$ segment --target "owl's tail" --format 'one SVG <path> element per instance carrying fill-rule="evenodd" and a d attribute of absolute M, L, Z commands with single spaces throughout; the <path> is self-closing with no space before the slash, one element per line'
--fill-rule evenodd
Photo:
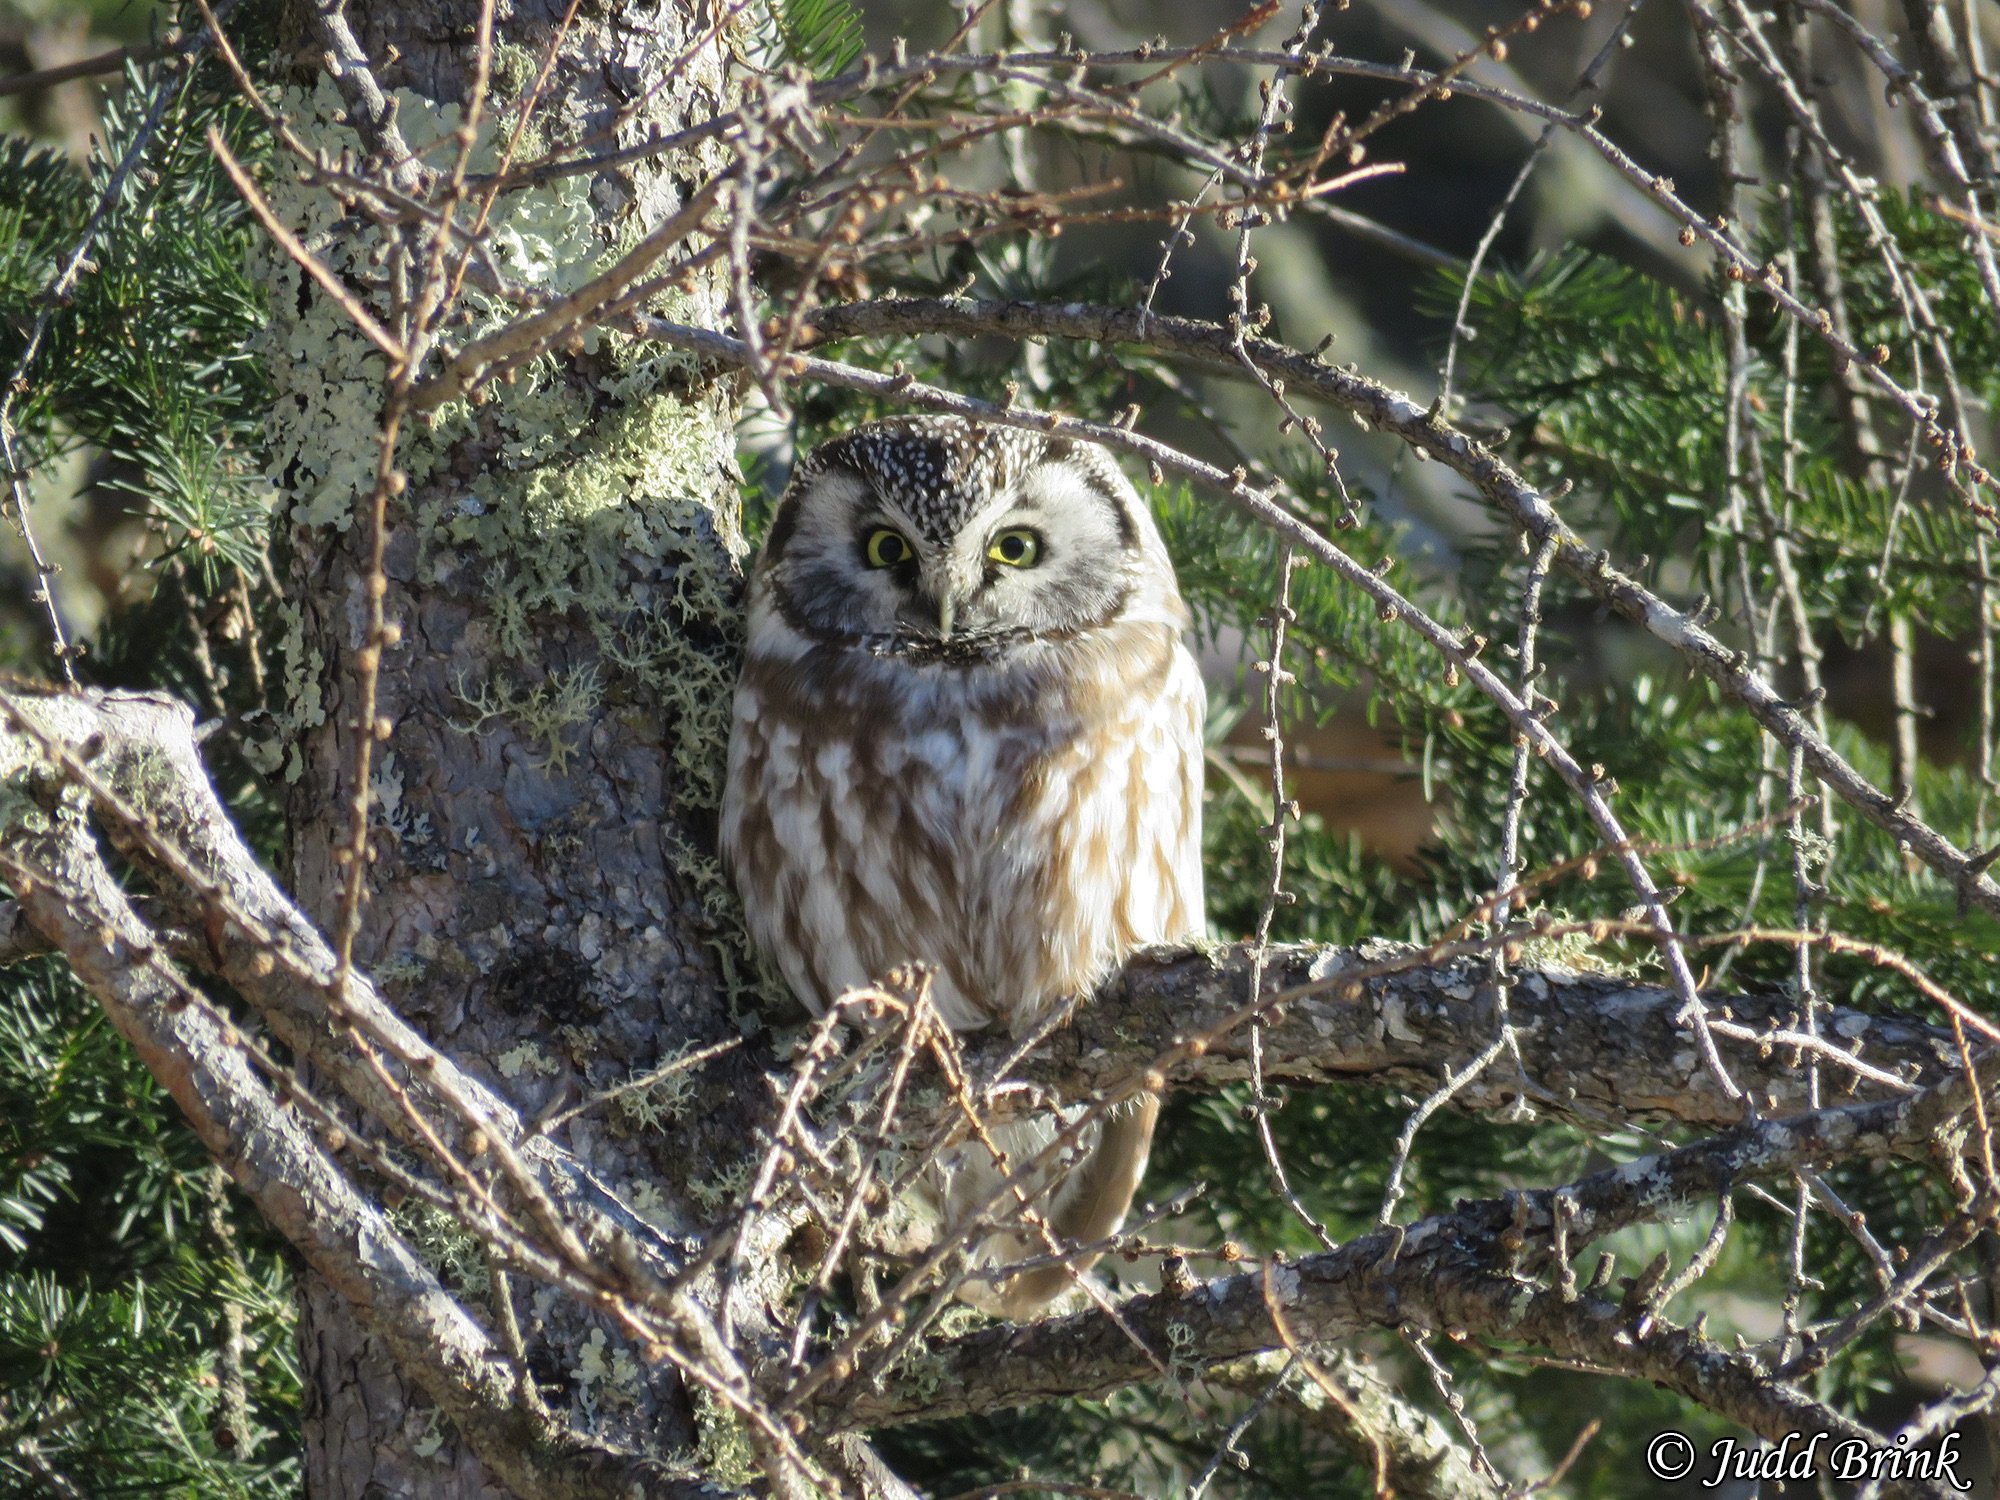
<path fill-rule="evenodd" d="M 1081 1138 L 1081 1155 L 1057 1166 L 1044 1184 L 1046 1191 L 1034 1200 L 1059 1245 L 1096 1243 L 1116 1233 L 1125 1219 L 1145 1169 L 1160 1103 L 1158 1095 L 1143 1093 L 1114 1110 Z M 1011 1320 L 1034 1314 L 1059 1295 L 1100 1257 L 1093 1254 L 1015 1275 L 995 1286 L 974 1282 L 961 1290 L 960 1297 L 981 1310 Z M 946 1219 L 954 1224 L 989 1197 L 1000 1179 L 983 1147 L 971 1148 L 987 1159 L 986 1169 L 956 1172 L 946 1194 Z M 1016 1163 L 1038 1154 L 1064 1125 L 1058 1116 L 1000 1126 L 993 1131 L 994 1142 Z M 976 1246 L 975 1258 L 990 1265 L 1048 1255 L 1049 1244 L 1037 1230 L 1025 1228 L 994 1234 Z"/>

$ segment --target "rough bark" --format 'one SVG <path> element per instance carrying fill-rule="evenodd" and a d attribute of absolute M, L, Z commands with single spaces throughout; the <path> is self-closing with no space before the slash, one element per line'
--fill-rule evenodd
<path fill-rule="evenodd" d="M 1300 1085 L 1363 1081 L 1426 1093 L 1480 1054 L 1494 1038 L 1498 1015 L 1485 962 L 1388 942 L 1352 948 L 1292 944 L 1270 950 L 1257 996 L 1265 1080 Z M 1508 1017 L 1519 1036 L 1523 1068 L 1501 1060 L 1470 1079 L 1454 1098 L 1461 1108 L 1490 1111 L 1512 1100 L 1591 1123 L 1645 1119 L 1724 1128 L 1743 1120 L 1743 1104 L 1726 1096 L 1678 1016 L 1680 1001 L 1670 990 L 1625 975 L 1579 971 L 1529 958 L 1509 997 Z M 1158 1067 L 1168 1082 L 1199 1080 L 1205 1087 L 1252 1078 L 1253 960 L 1248 948 L 1195 952 L 1160 950 L 1142 954 L 1008 1076 L 1044 1084 L 1068 1099 L 1131 1085 L 1138 1069 Z M 1822 1021 L 1824 1042 L 1802 1034 L 1793 1001 L 1781 995 L 1711 994 L 1712 1027 L 1725 1062 L 1762 1112 L 1808 1108 L 1807 1050 L 1817 1057 L 1836 1098 L 1892 1098 L 1951 1076 L 1961 1064 L 1948 1032 L 1911 1019 L 1839 1009 Z M 967 1051 L 974 1075 L 991 1074 L 1012 1049 L 1003 1041 L 983 1037 Z"/>
<path fill-rule="evenodd" d="M 444 1452 L 441 1419 L 466 1443 L 451 1472 L 490 1489 L 486 1467 L 528 1500 L 616 1491 L 676 1500 L 718 1492 L 639 1432 L 627 1443 L 598 1410 L 532 1399 L 474 1295 L 425 1263 L 407 1226 L 361 1191 L 323 1102 L 306 1095 L 182 974 L 195 967 L 226 983 L 295 1054 L 393 1128 L 403 1099 L 453 1155 L 500 1160 L 492 1186 L 515 1210 L 538 1198 L 615 1267 L 642 1265 L 657 1288 L 700 1252 L 699 1240 L 658 1234 L 559 1144 L 524 1130 L 518 1110 L 407 1027 L 362 973 L 337 974 L 333 950 L 255 862 L 202 771 L 191 712 L 162 695 L 0 690 L 0 778 L 17 800 L 0 841 L 0 873 L 19 894 L 18 916 L 68 958 L 241 1187 L 302 1254 L 321 1323 L 349 1319 L 394 1362 L 396 1385 L 331 1395 L 403 1401 L 394 1411 L 358 1405 L 329 1451 L 356 1451 L 372 1437 L 362 1420 L 409 1435 L 415 1461 Z M 899 1493 L 848 1429 L 1080 1394 L 1394 1325 L 1541 1344 L 1670 1385 L 1766 1434 L 1851 1428 L 1758 1365 L 1658 1319 L 1667 1299 L 1649 1272 L 1617 1303 L 1578 1289 L 1570 1264 L 1592 1243 L 1631 1224 L 1679 1217 L 1750 1182 L 1855 1159 L 1930 1158 L 1958 1179 L 1973 1095 L 1942 1030 L 1834 1009 L 1826 1029 L 1865 1054 L 1849 1104 L 1768 1118 L 1568 1184 L 1471 1204 L 1301 1260 L 1027 1327 L 1002 1326 L 912 1350 L 883 1381 L 825 1362 L 795 1388 L 825 1456 L 870 1495 Z M 1244 950 L 1144 954 L 1019 1071 L 1064 1095 L 1114 1094 L 1152 1071 L 1199 1086 L 1244 1076 L 1247 1033 L 1261 1020 L 1267 1079 L 1399 1081 L 1455 1068 L 1493 1023 L 1473 965 L 1384 943 L 1361 949 L 1275 949 L 1253 1004 Z M 1711 1123 L 1724 1106 L 1670 1026 L 1671 996 L 1621 977 L 1518 967 L 1513 1018 L 1528 1040 L 1529 1071 L 1460 1090 L 1459 1106 L 1504 1111 L 1518 1094 L 1570 1111 L 1610 1110 L 1616 1096 L 1663 1119 Z M 1708 996 L 1717 1013 L 1753 1020 L 1730 1063 L 1754 1097 L 1799 1105 L 1797 1042 L 1765 1026 L 1782 1011 L 1756 996 Z M 653 1336 L 692 1345 L 745 1396 L 750 1386 L 700 1310 L 680 1300 Z M 91 821 L 156 888 L 149 921 L 134 913 L 90 833 Z M 591 1296 L 598 1256 L 566 1259 L 523 1245 L 533 1273 Z M 440 1467 L 387 1478 L 378 1458 L 372 1483 L 437 1494 Z M 1962 1247 L 1983 1221 L 1974 1207 L 1939 1232 L 1944 1252 Z M 503 1218 L 466 1203 L 481 1233 L 519 1245 Z M 975 1071 L 1000 1070 L 999 1047 L 973 1049 Z"/>
<path fill-rule="evenodd" d="M 712 787 L 695 768 L 719 765 L 718 724 L 731 666 L 726 608 L 737 566 L 729 389 L 694 384 L 681 368 L 637 371 L 602 347 L 405 438 L 397 456 L 411 483 L 387 511 L 385 616 L 402 636 L 381 658 L 376 712 L 391 732 L 374 753 L 369 840 L 374 856 L 354 953 L 421 1033 L 526 1115 L 736 1030 L 702 887 Z M 289 790 L 292 889 L 325 931 L 339 931 L 357 741 L 357 687 L 370 571 L 363 442 L 348 484 L 307 446 L 381 399 L 380 368 L 340 357 L 351 341 L 328 302 L 274 258 L 271 279 L 280 421 L 309 426 L 283 479 L 296 620 L 290 644 L 293 743 L 282 748 Z M 449 1432 L 441 1449 L 417 1393 L 346 1303 L 308 1276 L 302 1303 L 309 1493 L 332 1500 L 372 1495 L 488 1496 L 496 1485 Z M 720 44 L 688 0 L 579 9 L 564 33 L 533 126 L 544 142 L 678 125 L 712 111 L 723 90 Z M 470 93 L 479 5 L 472 0 L 355 0 L 345 18 L 410 147 L 443 137 Z M 603 1434 L 668 1449 L 697 1441 L 694 1410 L 663 1362 L 638 1361 L 639 1378 L 614 1390 L 579 1373 L 579 1350 L 598 1324 L 544 1295 L 517 1307 L 538 1381 L 558 1408 L 585 1397 Z M 654 1184 L 648 1211 L 679 1229 L 694 1227 L 680 1194 L 691 1160 L 719 1172 L 748 1136 L 755 1091 L 727 1087 L 727 1062 L 704 1074 L 718 1086 L 688 1117 L 708 1127 L 677 1164 L 659 1160 L 656 1137 L 620 1133 L 602 1112 L 579 1115 L 561 1139 L 608 1184 Z M 606 257 L 667 217 L 719 160 L 682 158 L 502 199 L 495 219 L 560 223 L 586 257 Z M 489 118 L 528 90 L 567 7 L 533 0 L 498 13 Z M 362 152 L 370 111 L 335 118 L 323 87 L 288 111 L 306 127 Z M 326 38 L 302 6 L 301 85 L 312 87 Z M 714 288 L 698 283 L 682 311 L 695 320 L 714 318 Z M 676 88 L 621 116 L 685 54 Z M 272 199 L 309 224 L 314 205 L 277 183 Z"/>

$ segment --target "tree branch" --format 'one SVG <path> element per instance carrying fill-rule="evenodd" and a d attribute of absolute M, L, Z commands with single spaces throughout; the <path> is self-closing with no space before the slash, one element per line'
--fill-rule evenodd
<path fill-rule="evenodd" d="M 1659 1383 L 1768 1438 L 1819 1432 L 1880 1440 L 1773 1374 L 1754 1354 L 1725 1352 L 1698 1333 L 1660 1320 L 1643 1279 L 1618 1302 L 1556 1274 L 1557 1240 L 1570 1257 L 1595 1239 L 1635 1223 L 1675 1216 L 1691 1203 L 1709 1203 L 1742 1182 L 1855 1158 L 1924 1153 L 1953 1158 L 1962 1147 L 1972 1088 L 1961 1076 L 1902 1098 L 1759 1121 L 1694 1145 L 1602 1171 L 1566 1186 L 1462 1204 L 1452 1212 L 1363 1236 L 1336 1250 L 1195 1286 L 1131 1298 L 1110 1314 L 1096 1309 L 1024 1327 L 991 1328 L 912 1352 L 885 1381 L 854 1380 L 824 1389 L 812 1402 L 811 1418 L 836 1427 L 872 1427 L 1076 1396 L 1096 1396 L 1157 1375 L 1153 1361 L 1125 1329 L 1155 1350 L 1172 1351 L 1176 1369 L 1197 1369 L 1297 1343 L 1339 1341 L 1371 1328 L 1410 1326 L 1548 1348 L 1564 1356 Z M 1989 1098 L 2000 1066 L 1990 1055 L 1981 1065 L 1980 1087 Z M 1275 1326 L 1272 1304 L 1281 1307 L 1289 1336 Z"/>
<path fill-rule="evenodd" d="M 1372 942 L 1357 948 L 1291 944 L 1268 949 L 1259 999 L 1265 1079 L 1298 1084 L 1352 1082 L 1427 1089 L 1478 1054 L 1494 1036 L 1498 1015 L 1478 945 L 1441 951 Z M 1648 1119 L 1714 1127 L 1734 1126 L 1743 1115 L 1702 1060 L 1672 991 L 1634 978 L 1529 965 L 1517 969 L 1508 1012 L 1534 1077 L 1493 1069 L 1470 1081 L 1453 1100 L 1463 1110 L 1497 1110 L 1519 1099 L 1591 1121 Z M 1212 1086 L 1251 1079 L 1252 949 L 1243 945 L 1212 951 L 1146 950 L 1006 1077 L 1045 1085 L 1068 1100 L 1129 1086 L 1136 1073 L 1157 1066 L 1167 1082 Z M 1959 1066 L 1950 1032 L 1911 1020 L 1836 1009 L 1822 1020 L 1822 1042 L 1795 1028 L 1796 1004 L 1785 996 L 1710 994 L 1712 1030 L 1736 1079 L 1765 1110 L 1797 1110 L 1809 1104 L 1806 1051 L 1851 1099 L 1883 1099 L 1940 1081 Z M 965 1062 L 976 1077 L 997 1078 L 1015 1048 L 1007 1038 L 967 1037 Z"/>
<path fill-rule="evenodd" d="M 369 59 L 359 45 L 345 13 L 345 0 L 308 0 L 303 9 L 311 29 L 323 48 L 321 63 L 345 101 L 357 133 L 381 161 L 386 174 L 398 190 L 414 195 L 425 186 L 425 168 L 411 151 L 401 133 L 391 101 L 375 77 Z"/>
<path fill-rule="evenodd" d="M 1951 883 L 1962 899 L 2000 916 L 2000 888 L 1979 863 L 1889 794 L 1871 783 L 1753 668 L 1747 656 L 1724 645 L 1696 620 L 1614 567 L 1611 557 L 1568 526 L 1539 491 L 1483 445 L 1398 391 L 1271 341 L 1245 337 L 1240 346 L 1264 373 L 1361 417 L 1456 471 L 1510 521 L 1536 540 L 1558 542 L 1557 564 L 1616 612 L 1644 628 L 1750 712 L 1781 743 L 1799 748 L 1812 771 L 1841 797 Z M 815 309 L 810 322 L 823 340 L 886 333 L 1064 337 L 1139 346 L 1241 374 L 1235 337 L 1217 325 L 1130 309 L 1079 304 L 892 299 Z"/>
<path fill-rule="evenodd" d="M 38 816 L 15 815 L 0 830 L 0 864 L 29 922 L 58 947 L 154 1076 L 166 1087 L 205 1145 L 267 1219 L 357 1311 L 403 1369 L 446 1414 L 471 1448 L 525 1500 L 582 1500 L 593 1495 L 633 1492 L 662 1500 L 723 1500 L 728 1492 L 671 1472 L 657 1460 L 597 1444 L 524 1400 L 522 1374 L 427 1267 L 378 1205 L 360 1193 L 332 1155 L 263 1081 L 225 1016 L 173 970 L 108 871 L 75 804 L 58 791 Z M 0 734 L 0 775 L 17 786 L 37 773 L 40 755 L 20 734 Z"/>

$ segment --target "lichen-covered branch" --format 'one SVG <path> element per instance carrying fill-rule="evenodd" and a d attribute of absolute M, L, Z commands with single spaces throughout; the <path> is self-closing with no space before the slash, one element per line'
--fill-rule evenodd
<path fill-rule="evenodd" d="M 1268 949 L 1258 1011 L 1266 1080 L 1301 1084 L 1355 1082 L 1427 1089 L 1480 1053 L 1496 1032 L 1495 1000 L 1482 958 L 1374 942 L 1353 948 L 1293 944 Z M 1528 1075 L 1497 1067 L 1468 1082 L 1453 1101 L 1461 1109 L 1492 1110 L 1520 1101 L 1595 1121 L 1642 1119 L 1721 1127 L 1740 1122 L 1743 1112 L 1706 1068 L 1671 990 L 1627 976 L 1577 971 L 1528 959 L 1519 967 L 1508 1005 Z M 1136 956 L 1089 1004 L 1009 1073 L 1077 1099 L 1128 1084 L 1137 1072 L 1157 1066 L 1168 1082 L 1218 1084 L 1250 1080 L 1253 953 L 1241 947 L 1204 951 L 1156 950 Z M 1816 1057 L 1836 1097 L 1879 1100 L 1940 1080 L 1959 1065 L 1949 1032 L 1906 1018 L 1835 1009 L 1823 1022 L 1820 1040 L 1795 1028 L 1794 1003 L 1781 995 L 1711 994 L 1711 1027 L 1733 1074 L 1763 1111 L 1801 1109 L 1808 1103 L 1806 1054 Z M 1013 1049 L 1003 1038 L 971 1040 L 967 1062 L 990 1077 Z"/>
<path fill-rule="evenodd" d="M 1764 1436 L 1820 1432 L 1866 1438 L 1866 1430 L 1774 1375 L 1753 1352 L 1725 1352 L 1698 1332 L 1659 1319 L 1658 1278 L 1642 1275 L 1616 1301 L 1599 1285 L 1580 1291 L 1556 1263 L 1558 1238 L 1570 1258 L 1594 1240 L 1630 1224 L 1675 1216 L 1691 1203 L 1708 1203 L 1743 1182 L 1847 1159 L 1918 1153 L 1951 1157 L 1962 1149 L 1972 1087 L 1956 1076 L 1898 1100 L 1813 1111 L 1743 1126 L 1694 1145 L 1601 1171 L 1569 1185 L 1469 1203 L 1409 1226 L 1377 1231 L 1329 1252 L 1128 1300 L 1115 1318 L 1095 1309 L 1030 1326 L 983 1330 L 917 1352 L 884 1383 L 841 1383 L 817 1395 L 812 1415 L 832 1425 L 868 1427 L 1080 1395 L 1099 1395 L 1155 1374 L 1149 1351 L 1171 1351 L 1176 1369 L 1193 1370 L 1297 1343 L 1341 1340 L 1371 1328 L 1411 1326 L 1485 1340 L 1536 1345 L 1564 1357 L 1660 1383 Z M 1979 1081 L 1989 1097 L 1997 1067 L 1988 1060 Z M 1990 1218 L 1990 1205 L 1973 1203 L 1968 1216 Z M 1271 1312 L 1282 1308 L 1282 1334 Z"/>
<path fill-rule="evenodd" d="M 402 1233 L 263 1079 L 225 1016 L 176 971 L 117 887 L 74 800 L 25 735 L 0 732 L 0 771 L 17 800 L 0 823 L 0 866 L 27 921 L 60 951 L 149 1069 L 173 1097 L 203 1142 L 268 1220 L 348 1302 L 476 1451 L 525 1500 L 571 1500 L 609 1492 L 642 1494 L 664 1500 L 720 1500 L 726 1491 L 673 1473 L 657 1460 L 593 1443 L 526 1399 L 523 1374 L 414 1251 Z M 50 793 L 39 807 L 25 806 L 35 779 Z"/>

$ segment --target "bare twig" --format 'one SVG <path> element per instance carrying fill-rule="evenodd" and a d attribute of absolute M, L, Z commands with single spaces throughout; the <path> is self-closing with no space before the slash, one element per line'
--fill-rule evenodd
<path fill-rule="evenodd" d="M 1943 877 L 1970 903 L 2000 915 L 2000 886 L 1962 849 L 1873 784 L 1815 730 L 1808 716 L 1750 667 L 1746 655 L 1714 638 L 1697 620 L 1616 567 L 1613 557 L 1568 526 L 1545 497 L 1483 445 L 1404 396 L 1351 371 L 1327 367 L 1304 354 L 1259 339 L 1247 347 L 1274 374 L 1363 418 L 1455 470 L 1503 515 L 1534 538 L 1558 543 L 1557 564 L 1613 609 L 1640 625 L 1745 708 L 1781 743 L 1800 746 L 1807 765 L 1832 790 Z M 1012 332 L 1138 344 L 1224 366 L 1235 363 L 1227 332 L 1197 321 L 1153 315 L 1141 329 L 1137 316 L 1126 310 L 1065 304 L 941 302 L 910 300 L 822 310 L 815 320 L 830 337 L 865 332 Z M 809 368 L 819 378 L 866 386 L 922 404 L 907 386 L 893 386 L 890 377 L 859 378 L 829 360 Z M 735 362 L 727 343 L 653 324 L 648 330 Z M 1046 425 L 1046 419 L 960 402 L 938 404 L 1019 425 Z M 1069 429 L 1159 461 L 1158 449 L 1099 434 L 1078 422 Z M 1311 529 L 1289 517 L 1268 522 L 1282 534 L 1296 535 Z M 1173 464 L 1179 471 L 1212 483 L 1213 470 Z"/>

